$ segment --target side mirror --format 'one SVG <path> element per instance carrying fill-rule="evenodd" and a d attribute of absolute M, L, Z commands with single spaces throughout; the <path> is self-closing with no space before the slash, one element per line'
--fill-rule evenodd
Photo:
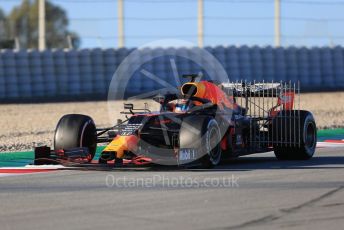
<path fill-rule="evenodd" d="M 124 103 L 124 109 L 131 110 L 133 110 L 134 106 L 132 103 Z"/>

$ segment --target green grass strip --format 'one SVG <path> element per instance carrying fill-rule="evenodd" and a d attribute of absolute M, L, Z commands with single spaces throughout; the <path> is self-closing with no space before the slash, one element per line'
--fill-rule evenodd
<path fill-rule="evenodd" d="M 344 129 L 327 129 L 323 130 L 318 130 L 318 136 L 325 137 L 329 136 L 333 136 L 344 135 Z"/>

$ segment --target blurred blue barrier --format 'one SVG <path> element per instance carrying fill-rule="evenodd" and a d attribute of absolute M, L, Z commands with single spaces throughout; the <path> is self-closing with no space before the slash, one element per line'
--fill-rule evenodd
<path fill-rule="evenodd" d="M 107 87 L 108 83 L 106 83 L 106 65 L 105 58 L 101 49 L 94 49 L 92 50 L 91 51 L 91 61 L 90 66 L 92 67 L 91 70 L 92 81 L 94 93 L 99 94 L 107 90 L 106 85 Z"/>
<path fill-rule="evenodd" d="M 297 58 L 299 78 L 301 80 L 301 84 L 307 86 L 311 87 L 312 85 L 311 79 L 309 75 L 309 68 L 308 51 L 306 48 L 302 48 L 297 50 Z"/>
<path fill-rule="evenodd" d="M 4 70 L 4 66 L 3 61 L 0 55 L 0 100 L 2 100 L 6 98 L 6 80 Z"/>
<path fill-rule="evenodd" d="M 225 69 L 227 73 L 229 78 L 233 81 L 239 81 L 243 78 L 240 77 L 240 69 L 239 64 L 238 51 L 236 47 L 232 46 L 228 48 L 226 48 L 226 65 Z"/>
<path fill-rule="evenodd" d="M 298 68 L 298 67 L 300 64 L 297 59 L 297 49 L 294 47 L 290 47 L 285 50 L 286 60 L 286 70 L 287 76 L 285 80 L 288 80 L 294 82 L 298 80 L 302 81 L 304 79 L 300 79 Z M 281 80 L 283 79 L 279 79 L 277 80 Z"/>
<path fill-rule="evenodd" d="M 321 89 L 321 87 L 327 87 L 325 83 L 325 85 L 322 85 L 322 79 L 323 77 L 321 71 L 321 64 L 320 49 L 318 48 L 314 48 L 310 50 L 309 51 L 309 69 L 310 79 L 310 83 L 314 88 L 318 88 Z"/>
<path fill-rule="evenodd" d="M 17 74 L 17 79 L 19 83 L 18 88 L 19 92 L 25 97 L 30 97 L 35 95 L 32 95 L 33 90 L 32 87 L 35 86 L 32 76 L 30 76 L 30 72 L 31 66 L 29 63 L 29 60 L 28 53 L 24 51 L 20 51 L 20 52 L 15 53 L 15 59 Z M 34 66 L 34 71 L 38 69 L 40 69 Z"/>
<path fill-rule="evenodd" d="M 330 48 L 322 48 L 321 51 L 321 73 L 322 84 L 328 86 L 326 87 L 335 88 L 334 75 L 333 62 L 332 53 Z"/>
<path fill-rule="evenodd" d="M 48 50 L 41 53 L 42 74 L 44 78 L 44 82 L 46 95 L 48 97 L 54 97 L 59 95 L 57 89 L 57 81 L 55 73 L 55 69 L 53 56 L 53 52 L 49 50 Z"/>
<path fill-rule="evenodd" d="M 271 47 L 270 46 L 268 47 L 262 48 L 262 53 L 263 71 L 264 79 L 269 82 L 275 79 L 282 80 L 282 76 L 286 75 L 285 74 L 285 69 L 281 70 L 279 68 L 281 63 L 281 59 L 284 64 L 285 64 L 284 53 L 281 53 L 280 50 L 275 50 Z"/>
<path fill-rule="evenodd" d="M 45 97 L 46 95 L 45 91 L 46 93 L 45 81 L 47 82 L 51 80 L 49 79 L 45 79 L 42 72 L 43 68 L 42 69 L 43 66 L 41 62 L 41 53 L 37 51 L 33 50 L 28 52 L 29 56 L 27 57 L 29 57 L 28 62 L 29 60 L 29 73 L 31 78 L 32 90 L 32 96 L 35 98 L 41 97 Z M 23 96 L 21 90 L 19 95 Z"/>
<path fill-rule="evenodd" d="M 285 49 L 283 48 L 278 48 L 274 49 L 271 47 L 268 48 L 268 49 L 271 54 L 270 58 L 273 60 L 273 66 L 270 71 L 269 69 L 269 65 L 266 65 L 266 69 L 268 77 L 266 78 L 269 82 L 270 81 L 277 79 L 281 81 L 284 81 L 291 80 L 287 78 L 287 67 Z M 275 73 L 277 77 L 278 76 L 276 79 L 275 75 Z M 264 76 L 265 78 L 265 73 Z"/>
<path fill-rule="evenodd" d="M 344 86 L 344 51 L 342 47 L 334 47 L 336 48 L 332 49 L 333 57 L 334 76 L 334 80 L 336 87 L 340 87 L 343 88 Z"/>
<path fill-rule="evenodd" d="M 91 60 L 91 54 L 89 50 L 87 49 L 83 49 L 85 50 L 80 50 L 80 52 L 78 52 L 79 64 L 78 62 L 79 66 L 80 90 L 81 94 L 85 94 L 88 95 L 93 93 L 94 92 L 93 85 L 95 89 L 96 88 L 98 84 L 96 80 L 93 81 L 92 69 Z"/>
<path fill-rule="evenodd" d="M 250 54 L 251 72 L 253 80 L 258 81 L 260 82 L 264 80 L 263 69 L 262 59 L 261 50 L 260 48 L 255 46 L 251 49 L 250 50 Z"/>
<path fill-rule="evenodd" d="M 116 70 L 134 49 L 97 49 L 67 50 L 49 50 L 41 52 L 34 50 L 22 50 L 18 51 L 0 50 L 0 101 L 4 102 L 9 101 L 52 99 L 58 100 L 67 98 L 106 99 L 110 82 Z M 206 47 L 205 50 L 212 54 L 223 67 L 227 73 L 230 81 L 248 80 L 253 81 L 300 81 L 302 90 L 306 91 L 333 90 L 344 90 L 344 49 L 338 46 L 332 48 L 326 47 L 302 48 L 290 47 L 285 48 L 236 46 L 219 46 L 215 47 Z M 175 87 L 179 84 L 175 80 L 175 74 L 181 75 L 191 73 L 198 73 L 203 71 L 204 79 L 217 78 L 215 69 L 208 68 L 205 71 L 204 66 L 215 66 L 214 60 L 210 60 L 198 54 L 200 49 L 196 47 L 190 48 L 170 48 L 146 48 L 137 50 L 138 56 L 130 56 L 130 66 L 120 75 L 128 76 L 128 84 L 124 81 L 115 83 L 120 87 L 126 87 L 126 96 L 141 94 L 166 87 L 166 85 L 158 83 L 152 78 L 147 76 L 147 72 Z M 138 69 L 129 74 L 129 70 L 131 66 Z M 177 81 L 184 82 L 181 78 Z"/>
<path fill-rule="evenodd" d="M 239 50 L 239 58 L 240 76 L 244 79 L 245 79 L 249 81 L 254 81 L 251 69 L 251 64 L 252 66 L 249 49 L 247 46 L 243 46 L 238 48 Z"/>
<path fill-rule="evenodd" d="M 18 87 L 19 87 L 20 82 L 18 82 L 16 65 L 15 56 L 14 52 L 10 50 L 5 50 L 1 53 L 3 64 L 3 70 L 5 79 L 6 93 L 6 98 L 13 99 L 13 98 L 17 98 L 20 96 Z"/>
<path fill-rule="evenodd" d="M 84 90 L 85 86 L 81 92 L 81 85 L 82 85 L 86 84 L 83 82 L 83 76 L 80 75 L 79 60 L 79 53 L 82 51 L 78 51 L 72 50 L 73 51 L 66 52 L 65 55 L 66 64 L 68 77 L 67 80 L 68 85 L 67 86 L 67 90 L 68 88 L 67 94 L 74 95 L 80 95 L 81 93 L 85 93 Z"/>
<path fill-rule="evenodd" d="M 57 90 L 56 96 L 63 96 L 68 95 L 68 83 L 69 75 L 67 71 L 67 63 L 65 57 L 64 51 L 60 50 L 54 50 L 53 53 L 53 58 L 55 73 L 55 75 Z"/>

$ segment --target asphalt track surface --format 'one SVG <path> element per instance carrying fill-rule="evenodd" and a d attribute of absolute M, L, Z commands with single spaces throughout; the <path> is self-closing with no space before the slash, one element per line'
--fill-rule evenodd
<path fill-rule="evenodd" d="M 99 230 L 112 229 L 273 229 L 281 228 L 288 229 L 343 229 L 344 222 L 344 148 L 318 148 L 315 158 L 308 161 L 290 161 L 280 162 L 275 159 L 272 153 L 248 156 L 233 160 L 211 170 L 179 170 L 168 168 L 144 168 L 96 171 L 78 170 L 66 170 L 34 174 L 4 177 L 0 178 L 0 221 L 2 230 L 13 229 L 95 229 Z"/>

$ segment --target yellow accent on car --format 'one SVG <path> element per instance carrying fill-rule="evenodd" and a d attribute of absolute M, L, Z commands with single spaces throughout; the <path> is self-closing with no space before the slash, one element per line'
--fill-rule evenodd
<path fill-rule="evenodd" d="M 112 151 L 116 152 L 116 157 L 118 158 L 122 158 L 124 155 L 124 151 L 134 151 L 136 150 L 137 140 L 138 142 L 137 136 L 133 135 L 127 136 L 121 136 L 119 135 L 115 137 L 112 142 L 109 143 L 103 151 L 106 152 Z"/>

